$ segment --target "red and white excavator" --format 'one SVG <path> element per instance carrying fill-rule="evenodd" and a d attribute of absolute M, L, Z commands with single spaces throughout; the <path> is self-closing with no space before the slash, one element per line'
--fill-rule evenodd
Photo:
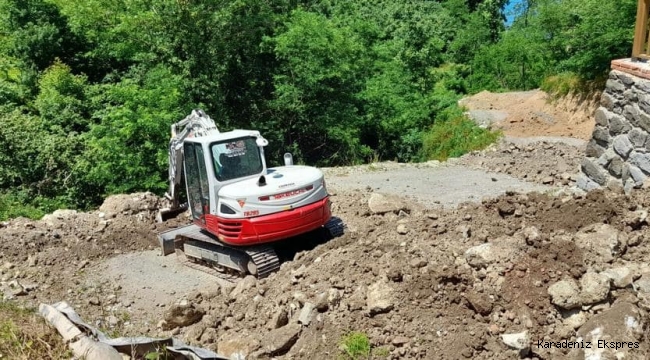
<path fill-rule="evenodd" d="M 320 170 L 313 167 L 294 165 L 291 154 L 284 154 L 285 166 L 267 168 L 263 148 L 269 143 L 255 130 L 236 130 L 220 133 L 212 119 L 201 110 L 194 110 L 186 118 L 171 126 L 171 138 L 169 146 L 169 175 L 170 187 L 165 196 L 171 201 L 171 206 L 158 212 L 158 221 L 164 221 L 190 208 L 192 224 L 164 232 L 158 235 L 163 254 L 179 253 L 196 263 L 216 269 L 230 269 L 241 274 L 251 274 L 261 278 L 277 270 L 281 264 L 272 243 L 316 230 L 320 228 L 333 237 L 341 235 L 344 229 L 340 220 L 331 216 L 331 206 L 323 174 Z M 180 195 L 184 183 L 188 203 L 181 204 Z"/>

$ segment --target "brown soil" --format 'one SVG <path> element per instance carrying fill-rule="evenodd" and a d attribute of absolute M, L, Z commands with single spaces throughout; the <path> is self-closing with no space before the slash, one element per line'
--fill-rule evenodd
<path fill-rule="evenodd" d="M 591 223 L 609 223 L 632 237 L 646 233 L 646 226 L 629 227 L 625 220 L 637 210 L 650 204 L 650 191 L 641 190 L 630 196 L 599 191 L 559 198 L 541 194 L 509 194 L 477 204 L 466 204 L 452 210 L 425 210 L 402 214 L 372 215 L 366 208 L 371 192 L 338 192 L 333 198 L 335 211 L 348 225 L 347 234 L 299 254 L 269 278 L 255 282 L 235 298 L 230 298 L 229 289 L 176 294 L 176 298 L 188 298 L 207 313 L 199 323 L 172 331 L 188 342 L 220 351 L 219 343 L 229 339 L 242 339 L 249 344 L 264 344 L 270 318 L 282 308 L 289 313 L 290 321 L 297 321 L 303 301 L 315 303 L 321 293 L 335 293 L 337 299 L 315 314 L 311 325 L 304 327 L 295 345 L 283 352 L 283 358 L 304 359 L 336 356 L 341 338 L 351 330 L 367 333 L 376 351 L 389 353 L 389 358 L 440 359 L 509 359 L 514 355 L 501 342 L 499 334 L 529 330 L 532 339 L 548 337 L 549 328 L 562 328 L 561 317 L 547 295 L 547 286 L 565 276 L 579 278 L 586 269 L 581 252 L 572 241 L 572 234 Z M 103 214 L 111 222 L 102 229 L 99 212 L 83 214 L 59 214 L 37 222 L 19 219 L 5 223 L 0 232 L 3 254 L 5 281 L 15 278 L 24 285 L 35 284 L 40 286 L 24 297 L 15 298 L 33 304 L 63 300 L 72 302 L 84 318 L 93 319 L 129 313 L 131 326 L 127 333 L 162 337 L 171 334 L 155 327 L 156 319 L 145 319 L 127 307 L 115 303 L 123 294 L 109 281 L 92 290 L 84 289 L 85 270 L 106 257 L 115 256 L 117 252 L 151 249 L 157 228 L 153 221 L 153 213 L 147 204 L 156 203 L 150 195 L 135 195 L 144 206 Z M 473 246 L 500 241 L 509 240 L 516 249 L 511 258 L 484 269 L 471 269 L 464 260 L 464 252 Z M 366 293 L 376 282 L 385 282 L 393 291 L 393 309 L 373 316 L 367 312 Z M 650 251 L 650 243 L 643 242 L 626 253 L 625 262 L 643 262 Z M 407 229 L 406 235 L 396 231 L 399 224 Z M 159 299 L 150 299 L 152 306 L 158 306 Z M 530 235 L 531 229 L 537 229 L 537 236 Z M 181 215 L 176 224 L 185 222 Z"/>
<path fill-rule="evenodd" d="M 593 114 L 598 105 L 598 98 L 584 99 L 575 96 L 565 97 L 558 100 L 553 100 L 544 92 L 540 90 L 534 90 L 525 92 L 493 93 L 484 91 L 464 99 L 459 102 L 470 110 L 504 111 L 507 115 L 504 120 L 494 124 L 495 128 L 502 129 L 507 136 L 520 137 L 543 136 L 567 136 L 587 140 L 591 138 L 595 122 Z"/>
<path fill-rule="evenodd" d="M 38 221 L 16 219 L 0 224 L 0 291 L 13 302 L 29 305 L 67 301 L 90 323 L 120 335 L 177 336 L 187 342 L 229 355 L 233 351 L 246 352 L 249 358 L 304 359 L 329 359 L 343 356 L 343 337 L 353 330 L 367 334 L 377 359 L 519 359 L 518 352 L 505 345 L 500 335 L 527 331 L 531 342 L 576 340 L 576 330 L 564 322 L 565 312 L 552 303 L 547 289 L 560 279 L 580 279 L 586 271 L 599 272 L 618 266 L 631 269 L 635 280 L 650 277 L 647 209 L 650 205 L 650 189 L 635 190 L 629 195 L 599 190 L 588 193 L 511 193 L 449 209 L 420 207 L 378 215 L 371 212 L 368 203 L 376 186 L 363 191 L 331 188 L 334 213 L 348 226 L 344 235 L 298 253 L 276 273 L 261 281 L 247 278 L 229 286 L 185 280 L 179 269 L 161 262 L 143 260 L 157 248 L 156 233 L 188 222 L 184 214 L 162 225 L 154 222 L 155 211 L 163 206 L 162 200 L 148 193 L 110 197 L 98 211 L 86 213 L 59 211 Z M 519 145 L 503 142 L 483 152 L 469 154 L 455 163 L 507 174 L 523 179 L 546 184 L 571 186 L 582 150 L 572 145 L 549 143 Z M 611 262 L 587 258 L 580 231 L 593 224 L 609 224 L 627 243 Z M 650 304 L 630 286 L 610 291 L 598 307 L 584 306 L 581 314 L 591 320 L 619 301 L 629 301 L 650 310 Z M 166 309 L 183 299 L 188 300 L 199 322 L 169 330 L 158 324 Z M 549 351 L 531 346 L 529 359 L 565 359 L 566 350 Z M 470 262 L 468 253 L 479 248 L 496 249 L 484 264 Z M 426 179 L 435 168 L 412 168 L 409 174 Z M 310 303 L 317 308 L 307 315 L 308 324 L 296 325 Z M 296 336 L 282 337 L 282 330 L 300 329 Z M 194 283 L 191 291 L 179 283 Z M 647 314 L 637 320 L 648 325 Z"/>

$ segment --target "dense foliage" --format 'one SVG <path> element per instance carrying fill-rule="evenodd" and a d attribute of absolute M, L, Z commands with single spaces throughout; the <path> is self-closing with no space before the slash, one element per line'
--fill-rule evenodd
<path fill-rule="evenodd" d="M 610 59 L 627 55 L 631 46 L 636 0 L 523 0 L 518 3 L 512 27 L 504 25 L 506 0 L 384 0 L 362 1 L 324 0 L 225 0 L 185 1 L 158 0 L 0 0 L 0 143 L 0 219 L 12 216 L 34 216 L 60 206 L 90 207 L 108 193 L 150 190 L 160 194 L 166 187 L 168 128 L 195 108 L 202 108 L 216 120 L 220 129 L 257 128 L 271 141 L 267 160 L 276 165 L 285 151 L 292 151 L 300 162 L 315 165 L 353 164 L 374 160 L 416 161 L 457 156 L 495 141 L 497 134 L 478 128 L 466 119 L 456 104 L 460 96 L 482 90 L 530 89 L 544 83 L 566 85 L 562 78 L 593 80 L 606 73 Z"/>

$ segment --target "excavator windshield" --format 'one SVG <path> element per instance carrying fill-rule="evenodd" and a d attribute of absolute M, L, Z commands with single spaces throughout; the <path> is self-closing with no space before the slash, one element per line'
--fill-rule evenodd
<path fill-rule="evenodd" d="M 214 163 L 215 175 L 218 181 L 227 181 L 233 179 L 255 175 L 261 173 L 263 169 L 263 165 L 259 149 L 256 143 L 256 138 L 252 137 L 234 139 L 212 143 L 210 146 Z"/>

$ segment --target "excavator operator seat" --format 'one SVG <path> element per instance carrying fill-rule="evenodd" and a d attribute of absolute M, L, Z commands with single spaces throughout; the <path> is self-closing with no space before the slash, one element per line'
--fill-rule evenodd
<path fill-rule="evenodd" d="M 221 153 L 219 157 L 219 161 L 221 165 L 221 170 L 219 175 L 220 175 L 221 180 L 229 180 L 237 177 L 239 172 L 240 160 L 238 156 L 229 156 L 225 153 Z"/>

